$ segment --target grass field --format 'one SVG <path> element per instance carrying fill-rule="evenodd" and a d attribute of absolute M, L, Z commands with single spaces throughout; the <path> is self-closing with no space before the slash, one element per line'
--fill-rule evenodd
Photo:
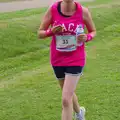
<path fill-rule="evenodd" d="M 60 120 L 61 112 L 61 91 L 58 85 L 49 62 L 49 49 L 50 39 L 42 40 L 37 40 L 37 30 L 39 26 L 41 17 L 46 9 L 40 9 L 26 10 L 17 12 L 0 14 L 0 79 L 0 120 Z M 87 62 L 86 66 L 84 70 L 84 74 L 79 82 L 76 92 L 79 98 L 79 102 L 87 108 L 86 120 L 120 120 L 120 1 L 116 0 L 113 2 L 109 0 L 103 3 L 98 0 L 95 5 L 105 4 L 107 5 L 96 8 L 91 7 L 91 11 L 97 28 L 97 37 L 93 41 L 86 44 L 87 58 Z M 86 7 L 92 5 L 92 3 L 85 3 Z"/>

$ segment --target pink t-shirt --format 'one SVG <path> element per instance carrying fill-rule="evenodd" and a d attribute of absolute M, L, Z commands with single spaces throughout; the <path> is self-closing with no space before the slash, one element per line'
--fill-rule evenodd
<path fill-rule="evenodd" d="M 68 52 L 58 51 L 56 48 L 57 44 L 56 46 L 56 38 L 57 40 L 56 36 L 58 35 L 55 35 L 52 37 L 52 41 L 50 47 L 50 54 L 51 62 L 52 66 L 84 66 L 85 64 L 85 57 L 86 59 L 85 50 L 85 46 L 84 42 L 81 46 L 77 46 L 76 49 L 76 50 Z M 76 34 L 76 30 L 79 25 L 82 25 L 84 29 L 83 15 L 82 12 L 82 7 L 79 3 L 75 2 L 77 7 L 76 11 L 73 15 L 69 17 L 65 17 L 61 15 L 58 11 L 57 7 L 59 2 L 57 2 L 55 3 L 51 6 L 52 22 L 52 26 L 55 26 L 61 24 L 64 28 L 63 32 L 59 34 L 60 35 L 64 36 L 65 35 L 71 35 L 75 36 Z"/>

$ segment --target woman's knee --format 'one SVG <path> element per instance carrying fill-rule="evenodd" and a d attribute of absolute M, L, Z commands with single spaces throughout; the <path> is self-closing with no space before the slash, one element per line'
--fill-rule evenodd
<path fill-rule="evenodd" d="M 68 107 L 71 103 L 72 105 L 72 95 L 66 94 L 68 95 L 63 95 L 62 99 L 62 103 L 63 107 Z"/>

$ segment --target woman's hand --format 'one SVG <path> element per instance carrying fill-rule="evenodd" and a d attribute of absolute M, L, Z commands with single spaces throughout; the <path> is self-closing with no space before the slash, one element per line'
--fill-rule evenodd
<path fill-rule="evenodd" d="M 52 34 L 56 34 L 59 33 L 63 31 L 63 27 L 60 25 L 56 25 L 58 26 L 53 26 L 55 27 L 51 28 L 51 31 L 54 33 Z"/>
<path fill-rule="evenodd" d="M 86 41 L 87 39 L 87 35 L 85 34 L 81 34 L 77 36 L 77 43 L 81 43 Z"/>

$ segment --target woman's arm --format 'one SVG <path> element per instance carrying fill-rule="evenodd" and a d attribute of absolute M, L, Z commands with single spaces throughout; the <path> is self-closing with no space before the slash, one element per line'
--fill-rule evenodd
<path fill-rule="evenodd" d="M 87 8 L 83 7 L 83 16 L 84 22 L 87 28 L 88 32 L 87 37 L 87 41 L 85 42 L 91 41 L 96 35 L 96 28 L 94 22 L 93 22 L 91 14 Z"/>
<path fill-rule="evenodd" d="M 51 8 L 49 8 L 45 14 L 45 15 L 41 23 L 40 27 L 38 31 L 38 38 L 42 38 L 41 39 L 55 35 L 57 33 L 62 32 L 63 28 L 61 25 L 53 26 L 52 28 L 48 29 L 52 22 Z"/>
<path fill-rule="evenodd" d="M 42 39 L 47 37 L 53 34 L 52 33 L 49 29 L 48 31 L 48 29 L 52 21 L 51 10 L 51 8 L 49 8 L 45 14 L 42 21 L 38 31 L 38 36 L 39 40 L 41 37 Z"/>

